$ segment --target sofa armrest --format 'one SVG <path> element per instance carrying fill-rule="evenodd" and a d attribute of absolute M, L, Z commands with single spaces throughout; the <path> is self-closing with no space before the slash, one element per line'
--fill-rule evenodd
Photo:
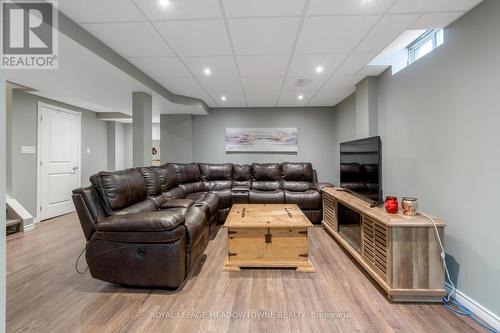
<path fill-rule="evenodd" d="M 168 231 L 173 230 L 179 226 L 184 224 L 184 215 L 177 211 L 155 211 L 153 212 L 148 212 L 134 213 L 122 215 L 114 215 L 105 218 L 96 225 L 96 230 L 108 232 L 133 232 L 156 231 Z"/>
<path fill-rule="evenodd" d="M 334 185 L 330 183 L 322 182 L 317 182 L 312 184 L 311 188 L 316 190 L 321 193 L 324 188 L 327 187 L 334 187 Z"/>
<path fill-rule="evenodd" d="M 178 208 L 188 208 L 194 205 L 195 202 L 193 200 L 189 199 L 170 199 L 161 205 L 161 209 Z"/>

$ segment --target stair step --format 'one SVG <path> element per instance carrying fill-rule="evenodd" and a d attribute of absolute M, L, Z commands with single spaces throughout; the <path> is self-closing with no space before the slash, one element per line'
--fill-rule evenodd
<path fill-rule="evenodd" d="M 10 219 L 9 221 L 9 218 L 6 222 L 6 226 L 8 227 L 9 226 L 15 225 L 21 223 L 21 220 Z"/>

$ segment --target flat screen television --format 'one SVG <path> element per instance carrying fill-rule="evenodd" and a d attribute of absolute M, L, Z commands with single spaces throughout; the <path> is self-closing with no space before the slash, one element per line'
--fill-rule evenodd
<path fill-rule="evenodd" d="M 379 136 L 346 142 L 340 144 L 340 186 L 345 189 L 350 191 L 358 195 L 367 200 L 379 202 L 382 201 L 382 181 L 381 173 L 382 169 L 381 160 L 381 140 Z"/>

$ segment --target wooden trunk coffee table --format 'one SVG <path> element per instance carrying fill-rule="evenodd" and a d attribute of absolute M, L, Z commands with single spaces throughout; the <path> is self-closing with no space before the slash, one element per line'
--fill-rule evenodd
<path fill-rule="evenodd" d="M 291 267 L 300 272 L 314 272 L 315 270 L 308 258 L 308 228 L 313 225 L 295 204 L 234 204 L 224 225 L 228 230 L 228 252 L 224 270 L 229 271 L 239 271 L 241 267 L 262 267 L 285 268 Z"/>

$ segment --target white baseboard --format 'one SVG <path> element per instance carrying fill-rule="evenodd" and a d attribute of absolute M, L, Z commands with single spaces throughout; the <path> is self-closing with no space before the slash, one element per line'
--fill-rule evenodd
<path fill-rule="evenodd" d="M 492 327 L 500 331 L 500 317 L 495 314 L 462 292 L 458 290 L 456 290 L 453 296 L 455 300 L 463 305 L 473 312 L 474 314 L 485 322 Z M 452 289 L 450 284 L 446 282 L 445 286 L 449 293 Z"/>

